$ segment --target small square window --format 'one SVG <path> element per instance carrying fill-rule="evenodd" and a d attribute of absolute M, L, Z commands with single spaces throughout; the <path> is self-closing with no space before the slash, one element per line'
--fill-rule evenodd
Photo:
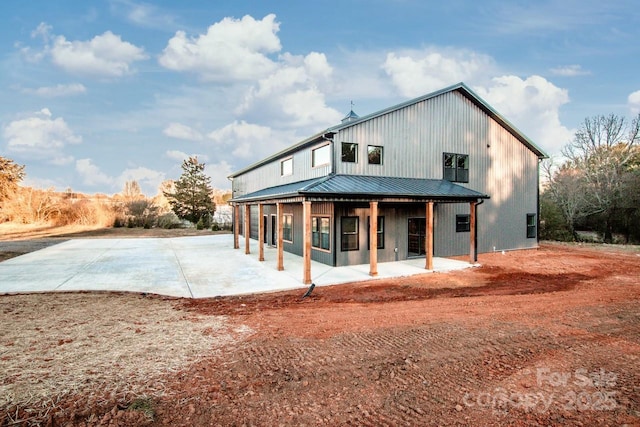
<path fill-rule="evenodd" d="M 289 159 L 282 160 L 281 163 L 281 176 L 285 176 L 290 175 L 293 173 L 293 158 L 287 158 Z"/>
<path fill-rule="evenodd" d="M 537 215 L 535 214 L 527 214 L 526 218 L 527 220 L 527 238 L 536 238 L 537 234 L 537 218 L 536 220 Z"/>
<path fill-rule="evenodd" d="M 342 142 L 342 150 L 341 154 L 342 162 L 357 163 L 357 159 L 358 143 Z"/>
<path fill-rule="evenodd" d="M 456 232 L 469 232 L 470 230 L 470 215 L 456 215 Z"/>
<path fill-rule="evenodd" d="M 329 144 L 320 147 L 312 150 L 312 167 L 316 167 L 328 164 L 330 163 L 330 153 L 331 153 Z"/>
<path fill-rule="evenodd" d="M 368 163 L 371 164 L 375 164 L 382 165 L 383 163 L 383 147 L 381 146 L 377 146 L 369 145 L 368 148 Z"/>

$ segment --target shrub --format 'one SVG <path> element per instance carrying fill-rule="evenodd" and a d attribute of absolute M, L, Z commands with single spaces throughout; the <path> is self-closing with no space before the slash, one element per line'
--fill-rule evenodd
<path fill-rule="evenodd" d="M 169 229 L 180 228 L 181 224 L 180 220 L 175 213 L 171 212 L 161 215 L 157 219 L 157 226 L 164 229 Z"/>

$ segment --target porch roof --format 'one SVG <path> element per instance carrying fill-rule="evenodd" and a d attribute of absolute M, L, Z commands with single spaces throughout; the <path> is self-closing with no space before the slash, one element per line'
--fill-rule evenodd
<path fill-rule="evenodd" d="M 429 199 L 445 201 L 482 199 L 490 196 L 446 180 L 377 176 L 349 175 L 332 175 L 267 188 L 232 199 L 231 202 L 253 202 L 294 197 L 331 198 L 383 199 L 387 198 L 392 199 L 404 198 L 420 200 Z"/>

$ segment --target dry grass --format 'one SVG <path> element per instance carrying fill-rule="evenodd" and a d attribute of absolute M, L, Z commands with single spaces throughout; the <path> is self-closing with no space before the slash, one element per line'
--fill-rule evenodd
<path fill-rule="evenodd" d="M 182 312 L 173 308 L 173 300 L 138 295 L 104 294 L 63 294 L 4 295 L 0 299 L 0 408 L 5 414 L 24 407 L 42 408 L 37 416 L 44 416 L 62 397 L 82 394 L 89 402 L 119 396 L 162 395 L 164 388 L 163 379 L 166 374 L 176 372 L 189 363 L 210 355 L 217 350 L 249 333 L 248 329 L 233 329 L 228 326 L 224 316 L 206 316 Z"/>

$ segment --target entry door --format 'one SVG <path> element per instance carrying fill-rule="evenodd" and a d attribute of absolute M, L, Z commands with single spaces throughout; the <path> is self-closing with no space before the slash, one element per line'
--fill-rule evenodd
<path fill-rule="evenodd" d="M 426 222 L 425 218 L 408 218 L 408 257 L 416 257 L 426 255 L 425 244 Z"/>
<path fill-rule="evenodd" d="M 275 247 L 276 245 L 277 247 L 277 216 L 275 215 L 271 215 L 271 245 Z"/>

